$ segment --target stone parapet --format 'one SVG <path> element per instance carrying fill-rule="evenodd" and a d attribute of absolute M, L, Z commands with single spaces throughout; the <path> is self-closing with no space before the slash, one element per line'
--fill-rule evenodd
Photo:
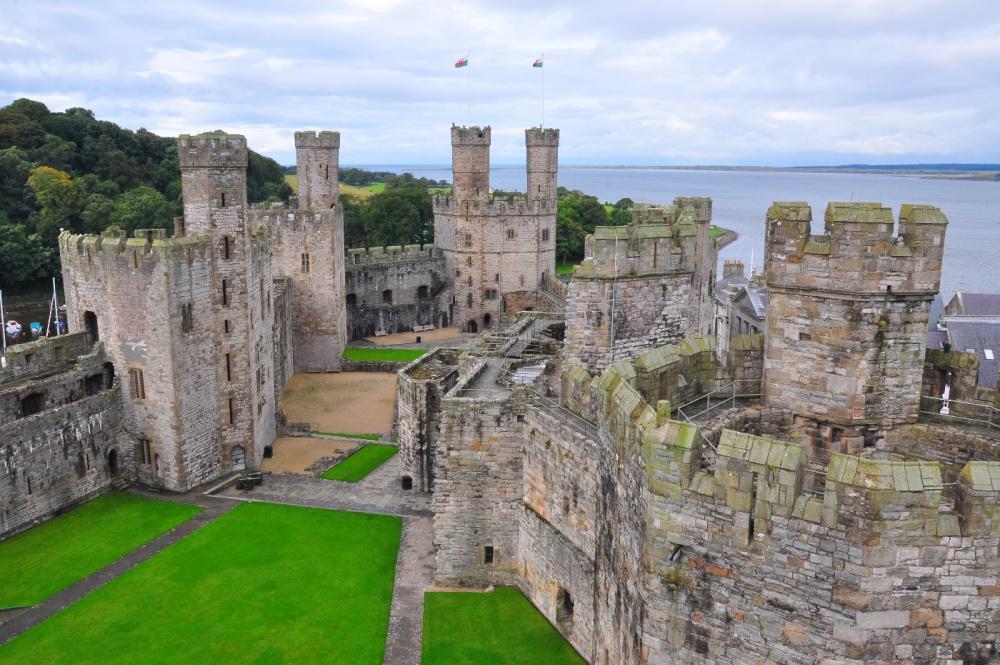
<path fill-rule="evenodd" d="M 184 134 L 177 138 L 178 156 L 181 168 L 208 168 L 231 167 L 246 168 L 248 152 L 246 138 L 241 135 L 228 134 L 220 131 L 191 135 Z"/>

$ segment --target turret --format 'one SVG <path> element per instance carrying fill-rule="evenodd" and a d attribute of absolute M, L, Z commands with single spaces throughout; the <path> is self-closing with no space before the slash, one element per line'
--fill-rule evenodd
<path fill-rule="evenodd" d="M 559 129 L 530 128 L 525 130 L 527 161 L 527 196 L 529 201 L 548 201 L 554 205 L 556 199 L 557 185 Z"/>
<path fill-rule="evenodd" d="M 246 205 L 247 197 L 246 188 L 247 146 L 245 137 L 219 131 L 194 135 L 181 135 L 177 142 L 182 184 L 182 194 L 184 206 L 184 229 L 186 234 L 211 234 L 213 226 L 211 220 L 214 211 L 227 208 L 242 210 Z"/>
<path fill-rule="evenodd" d="M 491 130 L 488 126 L 483 128 L 477 127 L 451 126 L 453 170 L 453 197 L 458 200 L 489 196 L 489 155 L 491 139 Z"/>
<path fill-rule="evenodd" d="M 299 208 L 308 210 L 334 207 L 339 202 L 339 158 L 340 136 L 339 132 L 324 131 L 320 132 L 305 131 L 295 133 L 295 140 L 297 163 L 298 195 Z"/>

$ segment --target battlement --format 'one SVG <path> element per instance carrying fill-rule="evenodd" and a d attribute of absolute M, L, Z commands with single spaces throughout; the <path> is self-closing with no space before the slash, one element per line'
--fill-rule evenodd
<path fill-rule="evenodd" d="M 204 260 L 209 244 L 209 236 L 196 235 L 168 238 L 162 229 L 135 230 L 135 237 L 129 238 L 121 230 L 109 230 L 99 235 L 80 235 L 64 231 L 59 236 L 60 258 L 64 270 L 72 269 L 86 272 L 96 267 L 103 271 L 102 265 L 126 261 L 135 269 L 140 269 L 151 263 L 181 260 L 189 261 Z"/>
<path fill-rule="evenodd" d="M 473 126 L 462 126 L 452 125 L 451 130 L 451 140 L 453 146 L 460 146 L 464 145 L 473 146 L 489 146 L 491 142 L 491 128 L 488 126 L 483 127 Z"/>
<path fill-rule="evenodd" d="M 294 133 L 295 149 L 311 148 L 336 149 L 340 148 L 340 133 L 332 131 L 299 131 Z"/>
<path fill-rule="evenodd" d="M 526 142 L 526 147 L 558 147 L 559 143 L 560 130 L 553 128 L 532 127 L 525 130 Z"/>
<path fill-rule="evenodd" d="M 83 331 L 54 337 L 42 337 L 36 341 L 18 344 L 7 347 L 5 357 L 6 367 L 0 369 L 0 385 L 26 377 L 49 373 L 56 369 L 72 365 L 79 358 L 92 352 L 92 345 Z"/>
<path fill-rule="evenodd" d="M 894 235 L 893 211 L 879 203 L 829 203 L 826 209 L 824 234 L 814 235 L 811 228 L 812 212 L 808 204 L 801 202 L 775 202 L 767 212 L 765 273 L 769 286 L 868 293 L 884 292 L 934 294 L 938 292 L 947 220 L 942 212 L 933 206 L 904 204 L 900 211 L 898 235 Z"/>
<path fill-rule="evenodd" d="M 246 138 L 241 135 L 228 134 L 222 131 L 218 131 L 192 135 L 180 135 L 177 140 L 178 156 L 181 168 L 246 168 L 248 155 Z"/>
<path fill-rule="evenodd" d="M 424 245 L 415 244 L 411 245 L 364 248 L 357 248 L 348 250 L 348 257 L 346 267 L 348 269 L 355 265 L 367 265 L 431 260 L 444 257 L 439 248 L 432 244 Z"/>
<path fill-rule="evenodd" d="M 698 224 L 707 223 L 710 218 L 711 200 L 678 198 L 673 205 L 637 204 L 633 207 L 633 222 L 626 226 L 600 226 L 585 239 L 585 259 L 575 270 L 574 276 L 578 278 L 610 278 L 637 275 L 661 274 L 695 270 L 700 259 L 697 255 Z"/>
<path fill-rule="evenodd" d="M 555 213 L 555 204 L 548 200 L 522 198 L 521 196 L 497 197 L 491 200 L 487 199 L 485 194 L 481 197 L 469 200 L 460 200 L 450 195 L 444 194 L 438 194 L 433 197 L 432 202 L 433 211 L 435 215 L 503 216 L 508 217 L 550 215 Z"/>

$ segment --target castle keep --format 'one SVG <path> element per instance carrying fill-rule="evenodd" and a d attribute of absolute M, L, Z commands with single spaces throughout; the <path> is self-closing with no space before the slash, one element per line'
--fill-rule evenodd
<path fill-rule="evenodd" d="M 525 195 L 491 196 L 489 177 L 490 128 L 452 126 L 451 131 L 453 166 L 453 186 L 450 195 L 437 195 L 433 203 L 436 245 L 444 253 L 448 274 L 454 277 L 453 310 L 449 314 L 450 320 L 467 332 L 474 332 L 508 320 L 519 311 L 537 308 L 543 275 L 553 275 L 555 266 L 555 231 L 559 129 L 530 128 L 525 131 L 527 155 L 527 191 Z"/>

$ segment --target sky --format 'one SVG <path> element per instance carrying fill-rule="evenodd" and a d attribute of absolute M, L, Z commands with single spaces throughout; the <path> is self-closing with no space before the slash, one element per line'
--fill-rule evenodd
<path fill-rule="evenodd" d="M 125 127 L 170 135 L 221 129 L 246 135 L 251 147 L 286 164 L 294 163 L 293 132 L 304 128 L 341 131 L 341 164 L 448 164 L 450 124 L 492 125 L 494 165 L 524 162 L 524 128 L 541 124 L 548 126 L 561 128 L 561 164 L 635 164 L 802 165 L 859 163 L 1000 162 L 1000 3 L 995 0 L 768 0 L 601 2 L 352 0 L 344 2 L 171 0 L 167 2 L 77 0 L 0 0 L 0 106 L 23 96 L 42 101 L 53 110 L 81 106 Z M 454 61 L 468 52 L 470 67 L 456 70 Z M 530 65 L 545 54 L 542 70 Z"/>

